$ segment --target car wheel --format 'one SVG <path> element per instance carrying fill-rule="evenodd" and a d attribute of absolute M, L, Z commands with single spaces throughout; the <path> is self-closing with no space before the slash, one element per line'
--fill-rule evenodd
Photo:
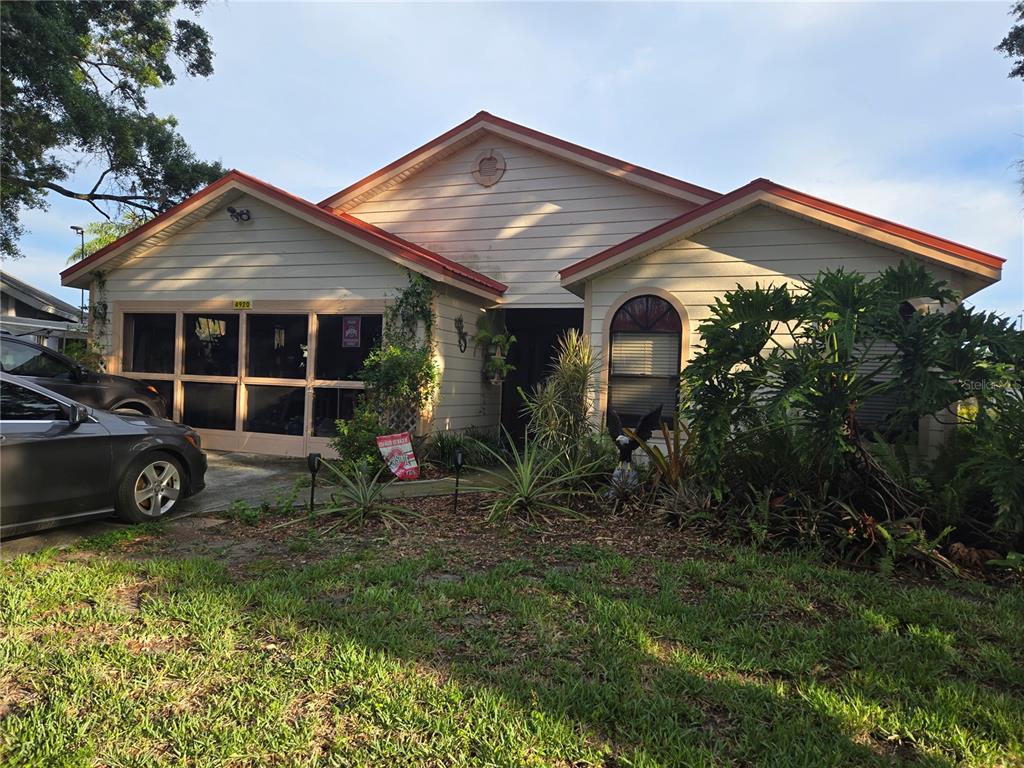
<path fill-rule="evenodd" d="M 127 406 L 129 407 L 120 407 L 113 410 L 112 412 L 118 414 L 140 416 L 147 416 L 151 415 L 149 412 L 137 407 Z"/>
<path fill-rule="evenodd" d="M 185 476 L 182 464 L 175 458 L 165 453 L 151 453 L 137 458 L 131 465 L 121 480 L 118 488 L 116 510 L 121 518 L 131 522 L 140 522 L 157 520 L 169 513 L 183 495 L 185 488 Z"/>

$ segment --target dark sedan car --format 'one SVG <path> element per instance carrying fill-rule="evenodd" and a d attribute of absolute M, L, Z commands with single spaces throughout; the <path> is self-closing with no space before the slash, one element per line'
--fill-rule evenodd
<path fill-rule="evenodd" d="M 66 356 L 29 341 L 0 333 L 0 370 L 21 376 L 34 383 L 94 408 L 124 413 L 164 417 L 168 415 L 166 402 L 154 386 L 129 378 L 90 371 Z"/>
<path fill-rule="evenodd" d="M 159 418 L 116 414 L 93 409 L 7 373 L 0 373 L 0 537 L 115 513 L 125 521 L 138 522 L 158 519 L 170 512 L 179 500 L 204 489 L 207 463 L 197 434 L 190 428 Z"/>

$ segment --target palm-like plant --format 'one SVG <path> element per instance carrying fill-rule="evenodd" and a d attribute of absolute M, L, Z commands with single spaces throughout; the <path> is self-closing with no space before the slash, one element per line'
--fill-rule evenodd
<path fill-rule="evenodd" d="M 517 514 L 533 524 L 539 521 L 549 523 L 549 514 L 564 514 L 577 517 L 584 517 L 567 502 L 593 496 L 592 490 L 577 483 L 581 467 L 563 465 L 563 455 L 545 452 L 538 443 L 527 437 L 521 450 L 509 439 L 508 459 L 489 447 L 484 446 L 498 469 L 480 469 L 491 478 L 491 483 L 475 489 L 497 494 L 488 513 L 488 521 L 496 522 Z"/>
<path fill-rule="evenodd" d="M 597 373 L 599 362 L 586 338 L 578 329 L 569 329 L 559 338 L 556 356 L 547 378 L 530 393 L 523 393 L 525 411 L 529 419 L 528 432 L 542 446 L 553 451 L 575 451 L 595 429 L 591 417 L 595 393 L 593 383 Z"/>
<path fill-rule="evenodd" d="M 405 526 L 402 516 L 414 515 L 411 510 L 388 502 L 385 493 L 395 481 L 391 479 L 386 481 L 381 481 L 380 476 L 387 468 L 382 468 L 372 475 L 365 467 L 353 465 L 344 468 L 340 468 L 331 463 L 321 462 L 334 476 L 339 489 L 331 495 L 331 505 L 323 510 L 321 514 L 339 516 L 339 521 L 322 532 L 326 533 L 343 524 L 361 524 L 370 519 L 381 519 L 388 527 L 392 525 Z"/>

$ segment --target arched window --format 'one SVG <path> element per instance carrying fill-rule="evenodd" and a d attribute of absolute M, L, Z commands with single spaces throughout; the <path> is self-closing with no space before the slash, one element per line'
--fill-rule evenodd
<path fill-rule="evenodd" d="M 678 395 L 682 325 L 679 314 L 667 300 L 654 295 L 642 295 L 629 300 L 617 310 L 611 321 L 610 332 L 608 403 L 622 419 L 624 424 L 636 423 L 639 418 L 662 404 L 664 421 L 673 424 Z"/>

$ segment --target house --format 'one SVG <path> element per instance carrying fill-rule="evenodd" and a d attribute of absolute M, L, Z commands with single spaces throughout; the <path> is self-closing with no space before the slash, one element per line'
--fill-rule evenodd
<path fill-rule="evenodd" d="M 81 310 L 21 280 L 6 272 L 0 271 L 0 330 L 15 336 L 22 337 L 60 351 L 67 339 L 84 339 L 86 335 L 81 320 Z"/>
<path fill-rule="evenodd" d="M 102 319 L 93 329 L 108 358 L 108 370 L 152 381 L 170 400 L 176 418 L 200 429 L 208 447 L 295 455 L 325 449 L 336 419 L 349 416 L 362 385 L 357 376 L 363 359 L 379 335 L 385 303 L 407 284 L 408 270 L 428 277 L 436 287 L 437 351 L 442 374 L 438 400 L 419 426 L 421 431 L 505 425 L 514 430 L 520 421 L 518 391 L 541 378 L 555 340 L 566 327 L 582 328 L 603 360 L 598 393 L 599 413 L 611 404 L 623 415 L 646 411 L 652 402 L 675 403 L 677 375 L 694 350 L 696 330 L 714 299 L 738 284 L 800 281 L 824 268 L 844 267 L 871 275 L 907 257 L 923 261 L 966 297 L 1000 279 L 1002 258 L 761 179 L 724 194 L 655 172 L 483 112 L 316 204 L 235 170 L 198 193 L 62 273 L 63 285 L 88 288 Z M 518 341 L 509 356 L 516 369 L 500 387 L 487 382 L 481 372 L 484 352 L 465 340 L 484 311 L 499 310 Z"/>

